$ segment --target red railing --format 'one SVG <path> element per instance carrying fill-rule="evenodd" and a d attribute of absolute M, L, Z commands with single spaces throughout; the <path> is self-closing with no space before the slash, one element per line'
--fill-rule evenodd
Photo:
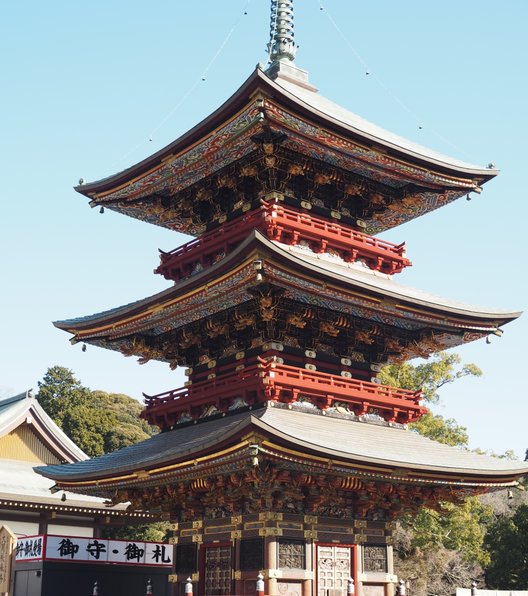
<path fill-rule="evenodd" d="M 276 202 L 263 202 L 262 207 L 250 212 L 207 233 L 169 252 L 162 252 L 160 258 L 161 262 L 155 273 L 162 274 L 165 278 L 176 280 L 189 276 L 221 259 L 240 243 L 251 229 L 258 229 L 274 240 L 291 244 L 306 242 L 317 252 L 336 251 L 347 263 L 362 259 L 369 268 L 391 274 L 398 272 L 412 263 L 405 257 L 405 243 L 397 245 L 374 237 L 346 226 L 288 208 Z"/>
<path fill-rule="evenodd" d="M 304 398 L 324 411 L 336 403 L 346 404 L 357 416 L 375 411 L 386 420 L 405 423 L 414 421 L 427 411 L 422 405 L 422 393 L 399 389 L 374 383 L 304 369 L 259 359 L 259 363 L 247 367 L 242 370 L 194 383 L 188 387 L 152 396 L 145 396 L 146 407 L 141 416 L 164 429 L 172 426 L 184 419 L 196 419 L 206 415 L 209 408 L 213 407 L 220 412 L 226 412 L 238 397 L 243 399 L 248 406 L 267 401 L 292 403 Z"/>

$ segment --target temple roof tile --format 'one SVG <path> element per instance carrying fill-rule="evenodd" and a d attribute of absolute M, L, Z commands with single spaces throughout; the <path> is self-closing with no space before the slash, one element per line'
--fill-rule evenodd
<path fill-rule="evenodd" d="M 359 290 L 375 297 L 400 301 L 408 306 L 445 315 L 447 327 L 451 325 L 449 321 L 450 317 L 463 317 L 468 319 L 477 327 L 499 326 L 517 318 L 521 313 L 517 311 L 503 310 L 470 305 L 436 296 L 423 291 L 399 284 L 389 277 L 341 260 L 280 244 L 269 240 L 256 230 L 249 234 L 247 239 L 225 258 L 208 268 L 162 292 L 127 305 L 85 317 L 54 322 L 56 327 L 77 334 L 84 335 L 79 339 L 89 338 L 90 330 L 111 331 L 113 326 L 133 316 L 136 322 L 142 318 L 149 321 L 148 325 L 152 326 L 152 321 L 157 318 L 167 316 L 166 307 L 171 306 L 190 293 L 204 289 L 208 283 L 218 280 L 221 272 L 226 275 L 246 260 L 251 265 L 251 249 L 257 254 L 267 254 L 272 261 L 285 263 L 298 272 L 305 272 L 309 278 L 323 279 L 346 290 Z M 404 318 L 409 315 L 403 308 L 398 315 Z M 182 315 L 176 311 L 174 316 Z"/>
<path fill-rule="evenodd" d="M 441 481 L 443 476 L 451 477 L 452 482 L 458 482 L 458 475 L 463 476 L 465 484 L 488 482 L 509 482 L 516 476 L 528 472 L 528 464 L 477 454 L 470 451 L 435 442 L 413 431 L 400 427 L 322 415 L 318 413 L 269 407 L 190 425 L 159 434 L 143 442 L 94 459 L 65 466 L 50 466 L 36 468 L 38 473 L 67 485 L 82 480 L 83 484 L 77 490 L 86 490 L 107 479 L 121 477 L 131 482 L 129 475 L 141 470 L 147 470 L 154 474 L 158 468 L 190 458 L 196 460 L 208 453 L 214 453 L 229 445 L 237 445 L 252 430 L 262 434 L 274 444 L 280 444 L 306 454 L 312 453 L 329 457 L 335 462 L 349 462 L 399 471 L 416 471 L 416 482 L 421 475 Z"/>

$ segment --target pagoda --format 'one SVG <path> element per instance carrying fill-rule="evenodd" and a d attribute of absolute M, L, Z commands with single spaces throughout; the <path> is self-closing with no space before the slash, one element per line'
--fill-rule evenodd
<path fill-rule="evenodd" d="M 266 70 L 259 67 L 219 109 L 170 145 L 121 173 L 75 188 L 95 205 L 197 237 L 172 251 L 162 251 L 156 273 L 173 282 L 169 288 L 153 296 L 100 314 L 54 323 L 73 335 L 72 341 L 88 343 L 138 357 L 141 364 L 152 359 L 187 368 L 186 386 L 146 397 L 142 416 L 162 432 L 137 445 L 85 462 L 38 469 L 61 489 L 108 498 L 110 503 L 130 502 L 132 508 L 160 511 L 171 520 L 176 551 L 175 579 L 182 583 L 190 575 L 199 594 L 253 594 L 257 573 L 264 574 L 266 594 L 344 595 L 354 579 L 357 593 L 367 596 L 392 595 L 397 578 L 393 575 L 391 537 L 395 519 L 425 506 L 440 509 L 443 502 L 459 502 L 467 496 L 513 485 L 528 469 L 527 464 L 482 456 L 431 441 L 406 428 L 426 412 L 421 393 L 381 385 L 375 375 L 384 364 L 403 362 L 495 334 L 521 313 L 468 306 L 398 284 L 393 277 L 410 264 L 404 245 L 381 240 L 375 235 L 481 189 L 498 171 L 450 159 L 381 129 L 319 95 L 305 71 L 295 65 L 292 0 L 272 0 L 270 64 Z"/>

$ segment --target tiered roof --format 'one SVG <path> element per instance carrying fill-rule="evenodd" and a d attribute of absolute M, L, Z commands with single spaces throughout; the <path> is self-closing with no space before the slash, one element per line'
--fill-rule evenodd
<path fill-rule="evenodd" d="M 147 500 L 163 499 L 164 487 L 175 486 L 167 492 L 176 504 L 183 497 L 191 499 L 191 486 L 199 492 L 211 490 L 217 476 L 236 472 L 243 477 L 260 466 L 258 475 L 264 478 L 268 465 L 275 462 L 300 482 L 309 477 L 347 478 L 348 488 L 358 492 L 375 483 L 398 483 L 401 487 L 398 498 L 412 508 L 412 500 L 432 506 L 438 501 L 515 485 L 518 477 L 528 471 L 526 463 L 485 456 L 432 441 L 412 431 L 379 422 L 365 422 L 334 410 L 324 415 L 315 408 L 308 408 L 306 404 L 291 409 L 271 404 L 263 408 L 182 426 L 176 430 L 159 434 L 143 442 L 96 459 L 67 466 L 50 466 L 38 468 L 37 472 L 55 480 L 60 486 L 72 491 L 108 497 L 117 501 L 137 498 L 138 492 Z M 371 506 L 380 506 L 373 497 Z"/>
<path fill-rule="evenodd" d="M 290 305 L 278 308 L 273 323 L 294 334 L 300 331 L 291 321 L 288 325 L 287 317 L 293 310 L 292 304 L 303 304 L 333 313 L 328 322 L 334 322 L 337 312 L 352 321 L 361 319 L 370 323 L 370 331 L 388 324 L 396 342 L 391 348 L 379 345 L 371 360 L 382 363 L 407 357 L 422 356 L 471 341 L 492 333 L 500 334 L 502 325 L 515 319 L 520 313 L 468 305 L 438 297 L 397 283 L 390 276 L 374 272 L 360 265 L 344 262 L 341 258 L 315 253 L 307 248 L 284 245 L 268 239 L 255 230 L 233 251 L 213 265 L 153 296 L 109 311 L 83 318 L 56 322 L 56 326 L 73 334 L 75 340 L 120 351 L 127 355 L 135 355 L 145 360 L 154 359 L 193 367 L 192 355 L 178 349 L 178 343 L 183 346 L 193 324 L 207 316 L 213 325 L 227 308 L 241 305 L 236 317 L 251 316 L 260 309 L 258 302 L 249 291 L 257 285 L 256 261 L 261 261 L 265 280 L 283 289 Z"/>
<path fill-rule="evenodd" d="M 77 191 L 90 198 L 93 206 L 100 205 L 148 222 L 195 235 L 229 217 L 237 215 L 246 203 L 256 204 L 260 193 L 266 190 L 266 181 L 256 184 L 254 168 L 259 145 L 267 144 L 266 150 L 280 159 L 275 173 L 285 190 L 302 177 L 314 188 L 313 208 L 328 214 L 333 211 L 343 219 L 352 222 L 361 219 L 368 233 L 378 233 L 422 215 L 471 192 L 480 192 L 482 185 L 497 174 L 497 170 L 468 164 L 442 155 L 381 129 L 319 95 L 314 87 L 279 76 L 274 80 L 258 67 L 236 93 L 211 115 L 171 144 L 130 168 L 102 180 L 76 187 Z M 236 170 L 237 175 L 247 173 L 245 187 L 235 189 L 236 197 L 224 206 L 218 202 L 209 209 L 210 200 L 217 191 Z M 191 205 L 190 197 L 199 197 L 202 193 L 204 206 Z M 318 189 L 334 199 L 325 201 Z"/>

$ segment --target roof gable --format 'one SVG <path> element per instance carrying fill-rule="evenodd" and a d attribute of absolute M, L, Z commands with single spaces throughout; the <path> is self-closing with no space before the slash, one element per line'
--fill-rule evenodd
<path fill-rule="evenodd" d="M 9 459 L 18 459 L 7 455 L 19 452 L 22 460 L 28 457 L 30 452 L 39 457 L 44 457 L 46 453 L 60 461 L 69 463 L 89 458 L 56 424 L 48 415 L 40 405 L 34 395 L 32 389 L 26 392 L 0 401 L 0 458 Z M 11 439 L 6 438 L 11 435 Z"/>

